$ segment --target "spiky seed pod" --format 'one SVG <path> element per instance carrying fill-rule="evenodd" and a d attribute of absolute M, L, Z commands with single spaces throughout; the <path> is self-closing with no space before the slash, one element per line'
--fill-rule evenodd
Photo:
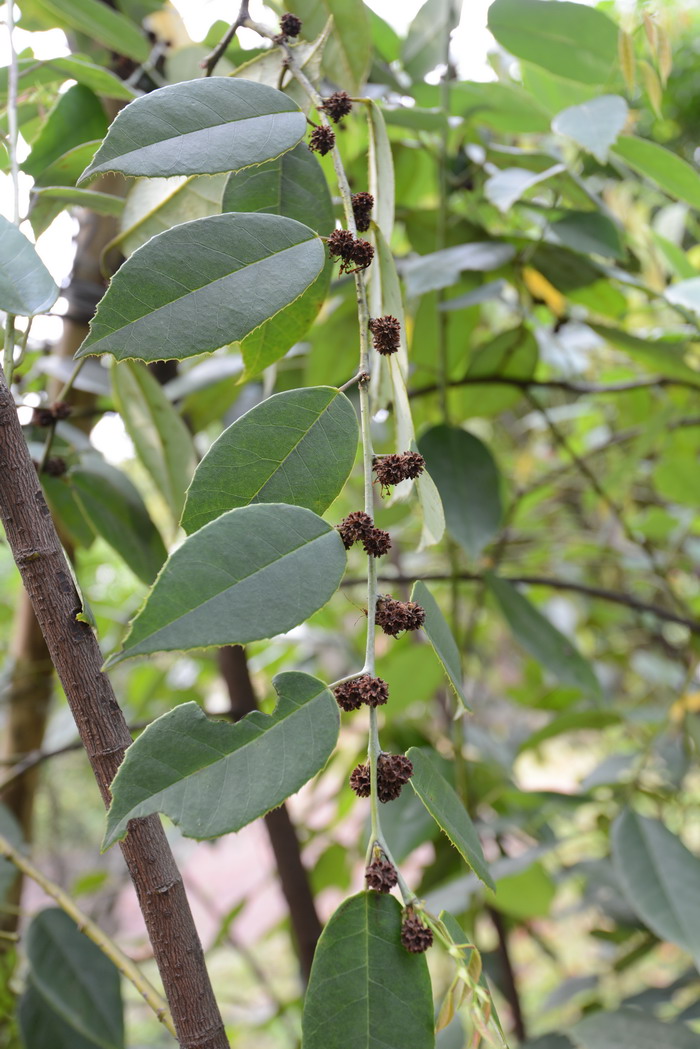
<path fill-rule="evenodd" d="M 388 636 L 396 636 L 405 631 L 418 629 L 423 625 L 425 618 L 425 610 L 415 602 L 403 602 L 386 595 L 378 597 L 376 608 L 376 622 Z"/>
<path fill-rule="evenodd" d="M 365 871 L 365 878 L 368 888 L 381 893 L 388 893 L 398 882 L 398 876 L 395 868 L 387 859 L 377 858 L 372 861 L 367 867 Z"/>
<path fill-rule="evenodd" d="M 352 103 L 349 95 L 344 91 L 338 91 L 325 100 L 325 101 L 319 108 L 322 110 L 336 123 L 340 121 L 352 111 Z"/>
<path fill-rule="evenodd" d="M 71 405 L 64 401 L 57 401 L 48 406 L 34 408 L 31 421 L 33 426 L 47 427 L 58 421 L 65 420 L 71 415 L 72 411 Z"/>
<path fill-rule="evenodd" d="M 388 700 L 388 685 L 380 678 L 375 678 L 366 674 L 342 683 L 335 688 L 334 694 L 339 705 L 345 711 L 355 711 L 363 704 L 373 707 L 385 704 Z"/>
<path fill-rule="evenodd" d="M 66 461 L 63 458 L 56 456 L 49 457 L 44 465 L 44 473 L 52 477 L 59 477 L 66 473 L 68 468 Z"/>
<path fill-rule="evenodd" d="M 298 37 L 303 24 L 300 18 L 291 13 L 285 13 L 281 16 L 280 23 L 281 34 L 285 37 L 292 38 Z"/>
<path fill-rule="evenodd" d="M 369 320 L 369 326 L 373 339 L 373 348 L 382 355 L 389 355 L 395 353 L 400 347 L 401 325 L 397 318 L 389 315 Z"/>
<path fill-rule="evenodd" d="M 377 794 L 380 802 L 385 803 L 396 799 L 400 796 L 402 788 L 409 780 L 413 772 L 413 766 L 410 760 L 402 755 L 383 754 L 379 756 L 377 766 Z"/>
<path fill-rule="evenodd" d="M 371 213 L 374 206 L 374 199 L 373 195 L 367 192 L 359 192 L 352 195 L 351 199 L 356 226 L 358 232 L 364 232 L 370 229 Z"/>
<path fill-rule="evenodd" d="M 350 786 L 357 796 L 364 798 L 369 797 L 371 792 L 370 775 L 369 765 L 364 764 L 359 764 L 352 772 L 350 778 Z"/>
<path fill-rule="evenodd" d="M 373 466 L 373 470 L 382 488 L 386 489 L 399 483 L 404 480 L 418 478 L 425 468 L 425 460 L 420 453 L 409 451 L 401 453 L 397 453 L 376 457 Z"/>
<path fill-rule="evenodd" d="M 361 239 L 356 239 L 352 247 L 351 256 L 351 260 L 359 270 L 366 269 L 371 263 L 374 257 L 374 248 L 372 244 L 365 240 Z"/>
<path fill-rule="evenodd" d="M 337 229 L 332 231 L 327 240 L 328 251 L 331 257 L 339 257 L 346 261 L 350 261 L 354 240 L 353 236 L 350 230 L 344 229 Z"/>
<path fill-rule="evenodd" d="M 311 134 L 308 147 L 312 151 L 318 152 L 322 156 L 330 152 L 333 148 L 335 144 L 335 133 L 331 128 L 325 125 L 321 125 L 314 128 Z"/>
<path fill-rule="evenodd" d="M 392 544 L 389 532 L 374 527 L 365 537 L 363 541 L 363 547 L 368 556 L 379 557 L 384 556 L 390 549 Z"/>
<path fill-rule="evenodd" d="M 424 953 L 433 943 L 433 934 L 431 929 L 425 925 L 416 915 L 411 908 L 407 908 L 403 920 L 401 930 L 401 942 L 405 949 L 411 953 Z"/>
<path fill-rule="evenodd" d="M 375 531 L 373 524 L 372 518 L 363 511 L 355 511 L 346 516 L 337 527 L 340 536 L 346 549 L 350 549 L 355 542 L 363 541 Z"/>

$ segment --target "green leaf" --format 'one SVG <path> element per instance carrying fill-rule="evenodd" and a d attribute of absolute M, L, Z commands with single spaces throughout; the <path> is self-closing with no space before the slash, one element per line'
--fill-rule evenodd
<path fill-rule="evenodd" d="M 127 17 L 98 0 L 33 0 L 34 5 L 48 18 L 48 25 L 77 30 L 96 42 L 113 51 L 142 63 L 147 60 L 150 52 L 150 45 L 145 35 Z"/>
<path fill-rule="evenodd" d="M 665 295 L 666 299 L 674 305 L 681 306 L 697 314 L 700 314 L 700 277 L 696 276 L 676 283 L 667 288 Z M 700 373 L 698 377 L 700 380 Z"/>
<path fill-rule="evenodd" d="M 405 1049 L 433 1049 L 435 1043 L 431 985 L 425 955 L 408 953 L 400 943 L 401 907 L 394 897 L 373 892 L 363 892 L 344 901 L 331 917 L 318 942 L 304 1005 L 302 1032 L 304 1049 Z"/>
<path fill-rule="evenodd" d="M 368 161 L 369 177 L 369 191 L 374 197 L 375 203 L 372 217 L 381 231 L 386 242 L 390 244 L 394 221 L 395 199 L 395 182 L 393 161 L 391 148 L 382 111 L 374 101 L 370 101 L 367 108 L 369 143 Z"/>
<path fill-rule="evenodd" d="M 90 159 L 99 145 L 99 139 L 82 143 L 69 149 L 35 176 L 35 187 L 74 186 L 86 164 Z"/>
<path fill-rule="evenodd" d="M 470 709 L 463 690 L 463 681 L 459 651 L 449 626 L 432 594 L 421 580 L 414 584 L 410 600 L 418 602 L 425 610 L 426 614 L 424 628 L 434 650 L 448 677 L 463 710 Z"/>
<path fill-rule="evenodd" d="M 34 194 L 34 200 L 39 201 L 49 200 L 59 202 L 62 207 L 69 206 L 84 207 L 99 214 L 115 216 L 120 215 L 124 207 L 124 199 L 109 193 L 79 189 L 68 186 L 54 186 L 37 189 Z"/>
<path fill-rule="evenodd" d="M 591 729 L 601 729 L 620 722 L 620 715 L 611 711 L 599 710 L 584 710 L 567 712 L 557 717 L 531 735 L 520 745 L 519 752 L 538 747 L 541 743 L 569 732 Z"/>
<path fill-rule="evenodd" d="M 538 346 L 534 335 L 524 327 L 518 327 L 501 333 L 484 345 L 473 350 L 465 379 L 480 380 L 488 376 L 500 376 L 517 379 L 530 379 L 534 374 L 538 359 Z M 471 386 L 467 383 L 459 392 L 459 404 L 463 418 L 494 415 L 512 406 L 523 396 L 523 390 L 503 384 L 490 384 L 478 381 Z M 459 300 L 448 300 L 447 306 Z"/>
<path fill-rule="evenodd" d="M 329 79 L 353 95 L 359 94 L 364 83 L 369 69 L 372 50 L 370 24 L 367 9 L 363 0 L 294 0 L 286 5 L 286 9 L 300 16 L 303 21 L 303 36 L 309 40 L 321 34 L 329 18 L 333 18 L 333 30 L 324 52 L 323 67 Z"/>
<path fill-rule="evenodd" d="M 631 809 L 627 809 L 617 818 L 612 831 L 612 854 L 616 872 L 627 901 L 648 927 L 661 938 L 679 946 L 693 957 L 696 967 L 700 967 L 700 860 L 689 851 L 682 842 L 659 821 L 643 817 Z"/>
<path fill-rule="evenodd" d="M 152 722 L 131 746 L 111 786 L 112 795 L 103 850 L 126 835 L 128 820 L 159 812 L 169 816 L 187 837 L 206 839 L 237 831 L 275 808 L 323 769 L 338 740 L 339 712 L 334 696 L 321 681 L 306 674 L 294 672 L 277 675 L 273 682 L 279 698 L 271 716 L 254 710 L 234 725 L 208 718 L 196 702 L 184 703 Z"/>
<path fill-rule="evenodd" d="M 561 213 L 561 217 L 550 223 L 548 230 L 550 237 L 557 243 L 572 250 L 585 254 L 596 254 L 615 259 L 624 256 L 624 249 L 618 229 L 611 220 L 599 212 L 570 210 Z"/>
<path fill-rule="evenodd" d="M 24 1049 L 45 1049 L 49 1046 L 53 1049 L 99 1049 L 99 1044 L 93 1040 L 85 1038 L 55 1012 L 34 987 L 29 976 L 17 1009 L 17 1017 Z"/>
<path fill-rule="evenodd" d="M 118 236 L 112 242 L 112 247 L 118 247 L 124 255 L 129 256 L 154 236 L 184 222 L 220 214 L 224 188 L 228 177 L 226 173 L 210 176 L 178 176 L 166 179 L 154 178 L 138 179 L 131 187 L 125 200 Z"/>
<path fill-rule="evenodd" d="M 532 97 L 516 85 L 497 82 L 477 82 L 467 81 L 451 85 L 450 89 L 452 105 L 460 114 L 471 119 L 478 125 L 484 125 L 500 132 L 511 133 L 540 133 L 549 132 L 550 120 L 547 114 Z"/>
<path fill-rule="evenodd" d="M 638 360 L 643 366 L 657 373 L 696 382 L 700 385 L 700 373 L 685 363 L 684 357 L 691 349 L 686 339 L 644 339 L 625 331 L 590 322 L 590 327 L 598 334 L 612 345 L 622 350 L 634 360 Z"/>
<path fill-rule="evenodd" d="M 73 79 L 89 88 L 97 94 L 106 97 L 129 101 L 135 97 L 136 92 L 111 71 L 93 64 L 87 56 L 75 53 L 70 55 L 39 62 L 34 58 L 20 59 L 18 63 L 19 78 L 18 83 L 20 93 L 34 86 L 63 82 L 68 79 Z M 3 67 L 0 71 L 0 98 L 5 99 L 7 95 L 8 81 L 8 67 Z"/>
<path fill-rule="evenodd" d="M 465 271 L 486 272 L 497 269 L 509 262 L 515 255 L 515 248 L 506 242 L 493 241 L 467 243 L 403 261 L 401 270 L 406 286 L 406 293 L 408 298 L 448 287 L 457 282 L 461 273 Z"/>
<path fill-rule="evenodd" d="M 615 1012 L 597 1012 L 578 1022 L 569 1032 L 577 1049 L 662 1049 L 698 1049 L 698 1035 L 682 1022 L 662 1022 L 646 1009 L 623 1008 Z"/>
<path fill-rule="evenodd" d="M 6 805 L 0 803 L 0 833 L 15 849 L 22 849 L 24 844 L 22 830 L 13 813 Z M 0 905 L 4 902 L 8 892 L 15 882 L 18 875 L 17 869 L 11 861 L 4 857 L 0 857 Z"/>
<path fill-rule="evenodd" d="M 31 316 L 48 311 L 58 296 L 59 290 L 37 253 L 35 248 L 21 231 L 5 217 L 0 215 L 0 309 L 14 315 Z"/>
<path fill-rule="evenodd" d="M 110 352 L 118 359 L 137 358 L 144 360 L 179 359 L 214 350 L 243 338 L 294 300 L 316 279 L 325 259 L 321 242 L 308 228 L 293 220 L 273 215 L 226 214 L 196 220 L 163 232 L 134 253 L 117 271 L 91 323 L 90 332 L 76 357 Z"/>
<path fill-rule="evenodd" d="M 95 533 L 85 517 L 75 493 L 71 486 L 68 474 L 58 478 L 54 478 L 44 474 L 41 478 L 45 496 L 52 513 L 60 525 L 59 532 L 69 535 L 75 544 L 86 549 L 95 541 Z"/>
<path fill-rule="evenodd" d="M 179 521 L 185 499 L 185 493 L 196 467 L 197 457 L 189 430 L 164 393 L 162 387 L 146 367 L 135 362 L 123 362 L 112 368 L 112 387 L 116 405 L 139 458 L 168 505 L 175 522 Z"/>
<path fill-rule="evenodd" d="M 100 100 L 90 89 L 77 83 L 61 95 L 34 143 L 30 154 L 22 164 L 22 169 L 35 178 L 42 176 L 47 168 L 60 158 L 68 149 L 82 144 L 89 140 L 101 139 L 107 129 L 107 116 Z"/>
<path fill-rule="evenodd" d="M 123 1014 L 119 974 L 115 966 L 95 944 L 80 932 L 74 923 L 61 909 L 51 908 L 41 911 L 32 921 L 25 936 L 32 986 L 54 1013 L 78 1034 L 104 1049 L 122 1049 L 124 1042 Z"/>
<path fill-rule="evenodd" d="M 419 10 L 409 27 L 402 55 L 404 68 L 413 79 L 419 79 L 444 61 L 446 39 L 459 21 L 462 5 L 454 0 L 427 0 Z"/>
<path fill-rule="evenodd" d="M 447 528 L 471 558 L 477 558 L 498 532 L 502 518 L 499 471 L 490 451 L 477 437 L 459 428 L 439 424 L 423 434 L 418 443 L 420 452 L 425 457 L 428 469 L 437 486 L 445 511 Z"/>
<path fill-rule="evenodd" d="M 189 535 L 228 510 L 254 503 L 281 502 L 305 507 L 321 515 L 341 491 L 354 464 L 358 439 L 358 424 L 355 410 L 345 395 L 331 387 L 314 387 L 279 393 L 265 400 L 233 423 L 211 447 L 197 469 L 187 496 L 182 526 Z"/>
<path fill-rule="evenodd" d="M 696 209 L 700 209 L 700 176 L 692 166 L 675 153 L 654 142 L 632 136 L 622 136 L 611 152 L 621 159 L 636 172 L 649 179 L 672 197 L 686 202 Z"/>
<path fill-rule="evenodd" d="M 488 887 L 494 889 L 495 885 L 485 860 L 479 839 L 473 824 L 461 800 L 450 784 L 441 775 L 433 754 L 426 749 L 412 747 L 406 752 L 413 765 L 413 772 L 410 781 L 412 787 L 434 819 L 479 879 Z"/>
<path fill-rule="evenodd" d="M 496 880 L 495 895 L 490 902 L 492 906 L 520 921 L 536 918 L 544 918 L 550 914 L 552 902 L 556 894 L 556 888 L 551 877 L 541 863 L 533 863 L 524 870 Z"/>
<path fill-rule="evenodd" d="M 552 4 L 544 0 L 496 0 L 488 10 L 488 27 L 499 44 L 518 58 L 528 60 L 561 77 L 588 84 L 603 84 L 613 75 L 617 62 L 618 29 L 612 20 L 602 12 L 586 6 L 564 0 Z"/>
<path fill-rule="evenodd" d="M 147 584 L 151 583 L 165 560 L 167 554 L 160 535 L 154 525 L 138 492 L 126 475 L 111 465 L 91 457 L 69 473 L 70 484 L 84 515 L 94 529 L 121 557 L 138 578 Z"/>
<path fill-rule="evenodd" d="M 122 109 L 110 127 L 104 142 L 81 177 L 80 182 L 101 172 L 118 171 L 126 175 L 157 176 L 208 174 L 237 170 L 273 159 L 290 149 L 303 137 L 307 126 L 304 115 L 288 96 L 266 85 L 225 77 L 211 77 L 167 86 L 142 96 Z"/>
<path fill-rule="evenodd" d="M 576 687 L 589 695 L 600 696 L 600 686 L 591 667 L 569 640 L 558 630 L 507 580 L 488 573 L 487 584 L 514 635 L 527 652 L 562 683 Z"/>
<path fill-rule="evenodd" d="M 569 137 L 599 160 L 602 165 L 607 162 L 609 150 L 617 140 L 627 121 L 628 115 L 628 107 L 624 98 L 617 95 L 603 95 L 594 99 L 566 109 L 556 115 L 552 122 L 552 129 L 555 133 Z"/>
<path fill-rule="evenodd" d="M 306 508 L 273 503 L 247 506 L 229 511 L 187 538 L 169 557 L 143 607 L 134 619 L 122 651 L 111 658 L 110 665 L 132 656 L 156 652 L 244 643 L 274 636 L 302 623 L 328 601 L 338 587 L 345 569 L 346 555 L 337 531 Z"/>
<path fill-rule="evenodd" d="M 532 172 L 526 169 L 509 167 L 498 171 L 489 177 L 484 185 L 484 191 L 486 198 L 504 214 L 510 211 L 514 203 L 520 199 L 525 192 L 554 176 L 562 173 L 565 169 L 564 164 L 555 164 L 541 172 Z"/>

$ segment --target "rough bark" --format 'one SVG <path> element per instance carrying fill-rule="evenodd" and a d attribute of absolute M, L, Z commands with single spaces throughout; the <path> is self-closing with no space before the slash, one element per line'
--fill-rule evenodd
<path fill-rule="evenodd" d="M 105 804 L 109 803 L 109 786 L 132 739 L 108 677 L 101 672 L 102 654 L 91 627 L 75 619 L 81 604 L 24 439 L 12 396 L 0 371 L 0 515 L 8 541 L 72 711 Z M 131 822 L 122 850 L 138 896 L 182 1049 L 227 1049 L 228 1043 L 208 976 L 201 947 L 181 877 L 157 816 Z"/>
<path fill-rule="evenodd" d="M 280 882 L 289 911 L 299 961 L 304 980 L 308 982 L 316 944 L 322 930 L 310 886 L 307 872 L 302 861 L 300 845 L 295 827 L 284 804 L 265 816 L 265 823 L 275 857 Z M 231 716 L 235 721 L 259 707 L 250 676 L 245 650 L 240 646 L 228 646 L 218 650 L 219 667 L 229 692 Z"/>

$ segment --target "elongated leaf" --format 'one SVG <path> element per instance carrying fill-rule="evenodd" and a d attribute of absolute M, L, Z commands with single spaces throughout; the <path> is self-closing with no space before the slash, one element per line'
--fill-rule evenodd
<path fill-rule="evenodd" d="M 419 448 L 426 460 L 428 469 L 436 484 L 443 504 L 448 529 L 470 557 L 476 558 L 494 537 L 500 526 L 502 515 L 499 471 L 488 448 L 475 436 L 459 428 L 441 425 L 428 430 L 419 440 Z"/>
<path fill-rule="evenodd" d="M 265 85 L 226 77 L 212 77 L 167 86 L 142 96 L 123 108 L 111 126 L 103 144 L 81 177 L 80 182 L 101 172 L 118 171 L 126 175 L 159 176 L 206 174 L 237 170 L 272 159 L 292 148 L 304 136 L 306 121 L 296 103 L 283 93 Z"/>
<path fill-rule="evenodd" d="M 55 1013 L 81 1036 L 106 1049 L 122 1049 L 124 1042 L 123 1015 L 119 974 L 115 966 L 96 945 L 80 932 L 72 920 L 62 910 L 50 908 L 40 912 L 32 921 L 27 932 L 26 943 L 32 986 Z"/>
<path fill-rule="evenodd" d="M 487 584 L 516 638 L 531 656 L 563 683 L 574 686 L 589 694 L 596 695 L 600 694 L 600 686 L 590 666 L 568 639 L 562 634 L 508 581 L 488 573 Z"/>
<path fill-rule="evenodd" d="M 515 253 L 513 246 L 504 242 L 493 241 L 491 242 L 474 242 L 456 246 L 403 262 L 401 272 L 406 284 L 406 292 L 409 297 L 448 287 L 457 282 L 462 271 L 474 271 L 485 272 L 497 269 L 512 259 Z"/>
<path fill-rule="evenodd" d="M 624 1008 L 614 1012 L 597 1012 L 586 1017 L 572 1028 L 569 1033 L 577 1049 L 662 1049 L 697 1049 L 698 1035 L 682 1022 L 661 1022 L 645 1009 Z"/>
<path fill-rule="evenodd" d="M 424 749 L 413 747 L 408 750 L 407 755 L 413 763 L 413 774 L 410 781 L 412 787 L 434 819 L 474 872 L 487 887 L 495 890 L 495 885 L 485 860 L 478 836 L 464 805 L 452 787 L 443 777 L 432 754 Z"/>
<path fill-rule="evenodd" d="M 421 580 L 414 584 L 410 600 L 415 601 L 423 607 L 426 613 L 424 629 L 438 658 L 444 669 L 462 708 L 466 711 L 470 709 L 463 691 L 463 683 L 459 651 L 449 626 L 432 594 Z"/>
<path fill-rule="evenodd" d="M 233 423 L 212 446 L 198 467 L 188 493 L 182 524 L 186 532 L 192 533 L 228 510 L 253 503 L 282 502 L 306 507 L 318 514 L 323 513 L 340 492 L 353 466 L 357 449 L 358 427 L 355 409 L 344 395 L 329 387 L 315 387 L 279 393 L 269 398 Z"/>
<path fill-rule="evenodd" d="M 620 715 L 610 711 L 596 709 L 592 710 L 576 711 L 567 712 L 555 718 L 530 736 L 521 744 L 519 751 L 534 749 L 547 740 L 569 732 L 590 729 L 601 729 L 620 722 Z"/>
<path fill-rule="evenodd" d="M 78 53 L 39 62 L 34 58 L 19 59 L 18 64 L 18 84 L 20 92 L 39 85 L 59 83 L 68 79 L 73 79 L 92 89 L 97 95 L 130 101 L 137 93 L 115 74 L 92 63 L 88 57 Z M 8 66 L 0 68 L 0 98 L 6 99 L 8 84 Z"/>
<path fill-rule="evenodd" d="M 306 38 L 311 39 L 321 34 L 329 19 L 333 18 L 333 30 L 324 52 L 323 68 L 329 78 L 353 95 L 359 94 L 369 70 L 371 54 L 371 38 L 369 18 L 366 6 L 362 0 L 295 0 L 287 4 L 286 9 L 299 15 L 303 21 L 303 33 Z"/>
<path fill-rule="evenodd" d="M 14 315 L 31 316 L 46 312 L 53 304 L 58 296 L 58 288 L 37 253 L 35 248 L 18 228 L 4 217 L 0 215 L 0 309 Z"/>
<path fill-rule="evenodd" d="M 52 186 L 74 186 L 85 166 L 99 145 L 100 140 L 95 140 L 82 143 L 69 149 L 35 176 L 35 187 Z"/>
<path fill-rule="evenodd" d="M 166 231 L 136 251 L 117 272 L 99 306 L 88 335 L 76 357 L 109 352 L 118 359 L 135 358 L 143 360 L 180 359 L 216 349 L 243 338 L 298 297 L 315 280 L 324 262 L 323 246 L 310 229 L 290 219 L 271 215 L 227 214 L 196 220 Z"/>
<path fill-rule="evenodd" d="M 678 945 L 694 958 L 696 966 L 700 967 L 700 860 L 689 851 L 682 842 L 659 821 L 643 817 L 633 810 L 627 808 L 614 823 L 612 834 L 612 855 L 616 871 L 626 898 L 634 910 L 650 929 L 662 938 Z"/>
<path fill-rule="evenodd" d="M 638 173 L 648 178 L 664 191 L 673 197 L 686 202 L 696 209 L 700 209 L 700 176 L 694 168 L 679 156 L 655 142 L 631 136 L 623 136 L 615 145 L 612 152 Z"/>
<path fill-rule="evenodd" d="M 689 343 L 683 338 L 645 339 L 626 331 L 592 323 L 592 329 L 611 344 L 627 353 L 633 360 L 637 360 L 646 368 L 662 375 L 673 376 L 700 384 L 700 375 L 684 361 L 690 350 Z M 666 295 L 670 295 L 676 285 L 668 289 Z M 687 282 L 680 282 L 682 287 Z"/>
<path fill-rule="evenodd" d="M 0 834 L 14 847 L 20 850 L 23 846 L 23 838 L 22 829 L 10 809 L 0 802 Z M 0 905 L 4 902 L 6 895 L 14 883 L 18 875 L 17 869 L 12 862 L 4 857 L 0 857 Z"/>
<path fill-rule="evenodd" d="M 35 988 L 30 977 L 18 1004 L 17 1017 L 24 1049 L 45 1049 L 49 1046 L 53 1049 L 99 1049 L 99 1044 L 93 1040 L 85 1038 L 57 1014 Z"/>
<path fill-rule="evenodd" d="M 302 1025 L 304 1049 L 405 1049 L 433 1049 L 435 1043 L 431 986 L 425 955 L 408 953 L 400 944 L 401 906 L 394 897 L 366 891 L 344 901 L 332 916 L 318 942 L 305 1001 Z"/>
<path fill-rule="evenodd" d="M 420 9 L 411 23 L 403 50 L 403 66 L 414 80 L 422 77 L 440 63 L 444 62 L 445 40 L 459 20 L 461 5 L 457 0 L 427 0 Z"/>
<path fill-rule="evenodd" d="M 496 0 L 488 10 L 488 27 L 498 42 L 516 57 L 530 61 L 559 76 L 588 84 L 603 84 L 610 78 L 617 60 L 618 30 L 613 21 L 601 12 L 580 4 L 561 0 L 553 5 L 543 0 Z"/>
<path fill-rule="evenodd" d="M 484 190 L 487 199 L 497 207 L 504 214 L 508 212 L 516 201 L 520 199 L 525 192 L 565 170 L 564 164 L 556 164 L 542 172 L 532 172 L 526 169 L 518 168 L 505 168 L 492 175 L 485 183 Z"/>
<path fill-rule="evenodd" d="M 170 817 L 186 836 L 205 839 L 236 831 L 275 808 L 324 767 L 337 742 L 340 712 L 332 694 L 321 681 L 306 674 L 294 672 L 279 675 L 273 682 L 279 698 L 274 712 L 270 716 L 255 710 L 234 725 L 209 719 L 195 702 L 183 704 L 154 721 L 131 746 L 114 780 L 104 845 L 105 849 L 126 835 L 128 820 L 160 812 Z"/>
<path fill-rule="evenodd" d="M 368 166 L 369 170 L 369 190 L 374 197 L 375 202 L 373 218 L 379 227 L 386 242 L 390 244 L 394 221 L 395 195 L 395 182 L 393 161 L 391 148 L 382 111 L 375 102 L 371 101 L 367 107 L 369 142 Z"/>
<path fill-rule="evenodd" d="M 151 583 L 161 567 L 167 555 L 163 542 L 148 513 L 138 492 L 124 473 L 95 458 L 70 471 L 69 477 L 71 488 L 85 517 L 97 535 L 101 536 L 123 559 L 136 576 L 147 584 Z"/>
<path fill-rule="evenodd" d="M 59 202 L 63 206 L 85 207 L 100 214 L 109 215 L 120 215 L 124 206 L 124 200 L 120 197 L 111 194 L 88 190 L 83 190 L 67 186 L 56 186 L 37 189 L 35 199 L 39 201 L 49 200 Z"/>
<path fill-rule="evenodd" d="M 573 250 L 586 254 L 592 253 L 615 259 L 623 256 L 624 250 L 618 230 L 611 220 L 601 213 L 593 211 L 578 211 L 573 210 L 563 212 L 560 218 L 550 224 L 549 235 L 558 243 Z"/>
<path fill-rule="evenodd" d="M 101 102 L 91 89 L 77 83 L 59 97 L 29 155 L 22 165 L 23 170 L 34 177 L 39 177 L 43 172 L 69 149 L 89 141 L 102 138 L 107 129 L 107 117 Z"/>
<path fill-rule="evenodd" d="M 247 506 L 229 511 L 190 536 L 168 559 L 141 611 L 136 615 L 122 651 L 111 658 L 110 665 L 128 657 L 152 652 L 246 643 L 287 631 L 307 619 L 328 601 L 337 588 L 345 568 L 346 554 L 337 531 L 306 508 L 273 503 Z"/>
<path fill-rule="evenodd" d="M 602 163 L 606 163 L 610 147 L 614 145 L 626 124 L 628 115 L 628 107 L 625 99 L 617 95 L 603 95 L 597 98 L 563 110 L 552 120 L 552 130 L 573 140 L 595 156 Z"/>
<path fill-rule="evenodd" d="M 48 24 L 77 30 L 118 54 L 128 56 L 139 63 L 146 62 L 150 52 L 150 45 L 145 35 L 127 17 L 98 0 L 34 0 L 35 5 L 48 16 Z"/>
<path fill-rule="evenodd" d="M 112 243 L 127 257 L 153 237 L 176 225 L 221 213 L 222 197 L 227 178 L 225 173 L 211 176 L 179 176 L 165 179 L 151 178 L 138 179 L 131 188 L 126 198 L 120 224 L 120 233 Z"/>
<path fill-rule="evenodd" d="M 178 522 L 184 503 L 186 490 L 194 472 L 197 460 L 191 436 L 183 421 L 166 396 L 158 382 L 142 364 L 123 362 L 112 369 L 112 382 L 115 401 L 127 431 L 133 442 L 138 456 L 171 510 L 174 520 Z"/>

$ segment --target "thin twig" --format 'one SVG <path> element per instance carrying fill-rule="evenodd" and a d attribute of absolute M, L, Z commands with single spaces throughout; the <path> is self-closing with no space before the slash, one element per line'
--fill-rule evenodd
<path fill-rule="evenodd" d="M 687 380 L 668 377 L 654 377 L 609 384 L 600 384 L 559 380 L 539 380 L 532 378 L 520 378 L 501 375 L 490 375 L 468 376 L 448 382 L 449 387 L 463 387 L 473 385 L 504 385 L 527 390 L 535 388 L 557 390 L 577 396 L 590 395 L 613 395 L 641 389 L 649 389 L 671 387 L 678 387 L 690 389 L 700 393 L 700 374 L 697 383 Z M 439 382 L 408 391 L 410 399 L 440 392 L 441 388 Z"/>
<path fill-rule="evenodd" d="M 136 965 L 103 930 L 86 915 L 63 889 L 39 870 L 3 836 L 0 834 L 0 854 L 10 861 L 24 874 L 30 878 L 70 916 L 81 931 L 109 958 L 124 977 L 131 982 L 154 1012 L 162 1024 L 176 1037 L 176 1032 L 170 1011 L 164 999 Z"/>
<path fill-rule="evenodd" d="M 242 0 L 236 20 L 231 25 L 222 39 L 215 49 L 203 60 L 201 64 L 204 71 L 204 76 L 208 77 L 212 75 L 216 66 L 236 34 L 239 28 L 245 25 L 249 17 L 249 0 Z"/>

